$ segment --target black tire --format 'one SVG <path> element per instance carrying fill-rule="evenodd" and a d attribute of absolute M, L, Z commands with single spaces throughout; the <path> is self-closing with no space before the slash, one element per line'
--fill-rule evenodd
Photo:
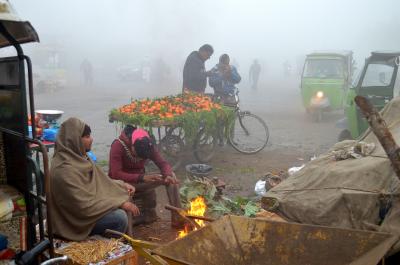
<path fill-rule="evenodd" d="M 340 142 L 346 140 L 353 140 L 353 136 L 352 138 L 350 131 L 346 129 L 344 130 L 342 130 L 339 135 L 338 138 L 338 142 Z"/>
<path fill-rule="evenodd" d="M 315 110 L 310 114 L 312 114 L 312 118 L 314 122 L 319 123 L 322 121 L 322 115 L 323 115 L 321 110 Z"/>
<path fill-rule="evenodd" d="M 180 137 L 179 137 L 175 135 L 166 135 L 166 136 L 162 138 L 159 144 L 159 149 L 162 154 L 163 154 L 163 158 L 167 160 L 170 164 L 173 170 L 175 170 L 181 166 L 183 158 L 184 146 L 184 144 Z"/>
<path fill-rule="evenodd" d="M 39 81 L 34 88 L 34 91 L 37 93 L 43 93 L 48 92 L 49 87 L 48 86 L 44 81 Z"/>
<path fill-rule="evenodd" d="M 269 131 L 267 126 L 265 122 L 259 117 L 253 114 L 244 112 L 240 114 L 235 117 L 235 121 L 230 125 L 228 137 L 229 142 L 235 150 L 245 154 L 253 154 L 258 152 L 265 148 L 268 142 L 269 136 Z"/>
<path fill-rule="evenodd" d="M 196 159 L 201 163 L 206 163 L 210 161 L 213 157 L 214 156 L 217 145 L 217 136 L 214 134 L 207 133 L 204 127 L 202 127 L 199 131 L 194 141 L 193 148 L 193 153 Z"/>

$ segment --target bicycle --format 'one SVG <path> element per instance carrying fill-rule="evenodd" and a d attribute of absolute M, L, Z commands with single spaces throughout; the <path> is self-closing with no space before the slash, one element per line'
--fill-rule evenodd
<path fill-rule="evenodd" d="M 203 123 L 201 125 L 194 143 L 194 154 L 197 160 L 203 163 L 209 162 L 212 158 L 215 152 L 217 145 L 219 139 L 221 147 L 225 145 L 225 136 L 227 133 L 227 141 L 234 149 L 241 153 L 248 154 L 254 154 L 264 149 L 268 142 L 269 138 L 269 132 L 268 127 L 263 119 L 249 111 L 242 111 L 240 108 L 239 92 L 237 88 L 231 97 L 233 101 L 223 105 L 234 108 L 235 119 L 225 126 L 219 126 L 213 133 L 208 133 Z M 225 100 L 223 96 L 219 95 L 211 94 L 213 101 L 224 103 Z M 224 132 L 224 127 L 226 131 Z"/>

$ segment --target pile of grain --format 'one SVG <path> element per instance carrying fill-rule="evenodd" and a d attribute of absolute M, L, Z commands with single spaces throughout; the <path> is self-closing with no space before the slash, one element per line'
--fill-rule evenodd
<path fill-rule="evenodd" d="M 117 249 L 120 241 L 121 240 L 112 239 L 108 240 L 92 240 L 80 242 L 73 242 L 66 247 L 58 250 L 57 253 L 68 256 L 70 260 L 74 262 L 74 264 L 83 264 L 96 263 L 101 261 L 107 258 L 107 254 Z"/>

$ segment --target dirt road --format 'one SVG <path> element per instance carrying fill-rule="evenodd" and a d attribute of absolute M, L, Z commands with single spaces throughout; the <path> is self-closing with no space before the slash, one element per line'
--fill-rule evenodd
<path fill-rule="evenodd" d="M 337 113 L 330 113 L 326 115 L 321 123 L 314 123 L 306 114 L 301 104 L 299 90 L 299 79 L 294 77 L 288 80 L 278 78 L 269 80 L 260 85 L 257 91 L 247 89 L 245 84 L 240 86 L 241 108 L 249 110 L 262 117 L 267 123 L 270 130 L 270 140 L 267 147 L 263 152 L 264 154 L 281 149 L 292 149 L 305 155 L 320 154 L 336 141 L 339 131 L 334 125 L 341 115 Z M 107 158 L 107 147 L 112 141 L 116 135 L 116 127 L 108 122 L 108 112 L 113 108 L 129 102 L 131 98 L 152 97 L 180 93 L 179 84 L 163 85 L 157 85 L 121 82 L 110 78 L 104 81 L 100 81 L 89 87 L 85 87 L 75 84 L 71 84 L 67 88 L 50 93 L 36 93 L 35 98 L 36 109 L 60 109 L 66 112 L 62 119 L 74 116 L 79 117 L 91 125 L 95 140 L 94 145 L 94 151 L 101 161 Z"/>

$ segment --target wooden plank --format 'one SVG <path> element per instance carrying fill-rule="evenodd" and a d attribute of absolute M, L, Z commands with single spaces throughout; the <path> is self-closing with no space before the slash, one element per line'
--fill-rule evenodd
<path fill-rule="evenodd" d="M 138 263 L 138 256 L 136 251 L 133 250 L 128 252 L 125 255 L 118 258 L 112 260 L 105 264 L 110 265 L 137 265 Z"/>
<path fill-rule="evenodd" d="M 366 118 L 372 130 L 378 139 L 386 153 L 391 162 L 391 164 L 398 178 L 400 179 L 400 150 L 387 126 L 385 121 L 382 117 L 378 111 L 370 102 L 367 98 L 360 96 L 356 96 L 355 101 L 360 108 L 363 114 Z"/>

